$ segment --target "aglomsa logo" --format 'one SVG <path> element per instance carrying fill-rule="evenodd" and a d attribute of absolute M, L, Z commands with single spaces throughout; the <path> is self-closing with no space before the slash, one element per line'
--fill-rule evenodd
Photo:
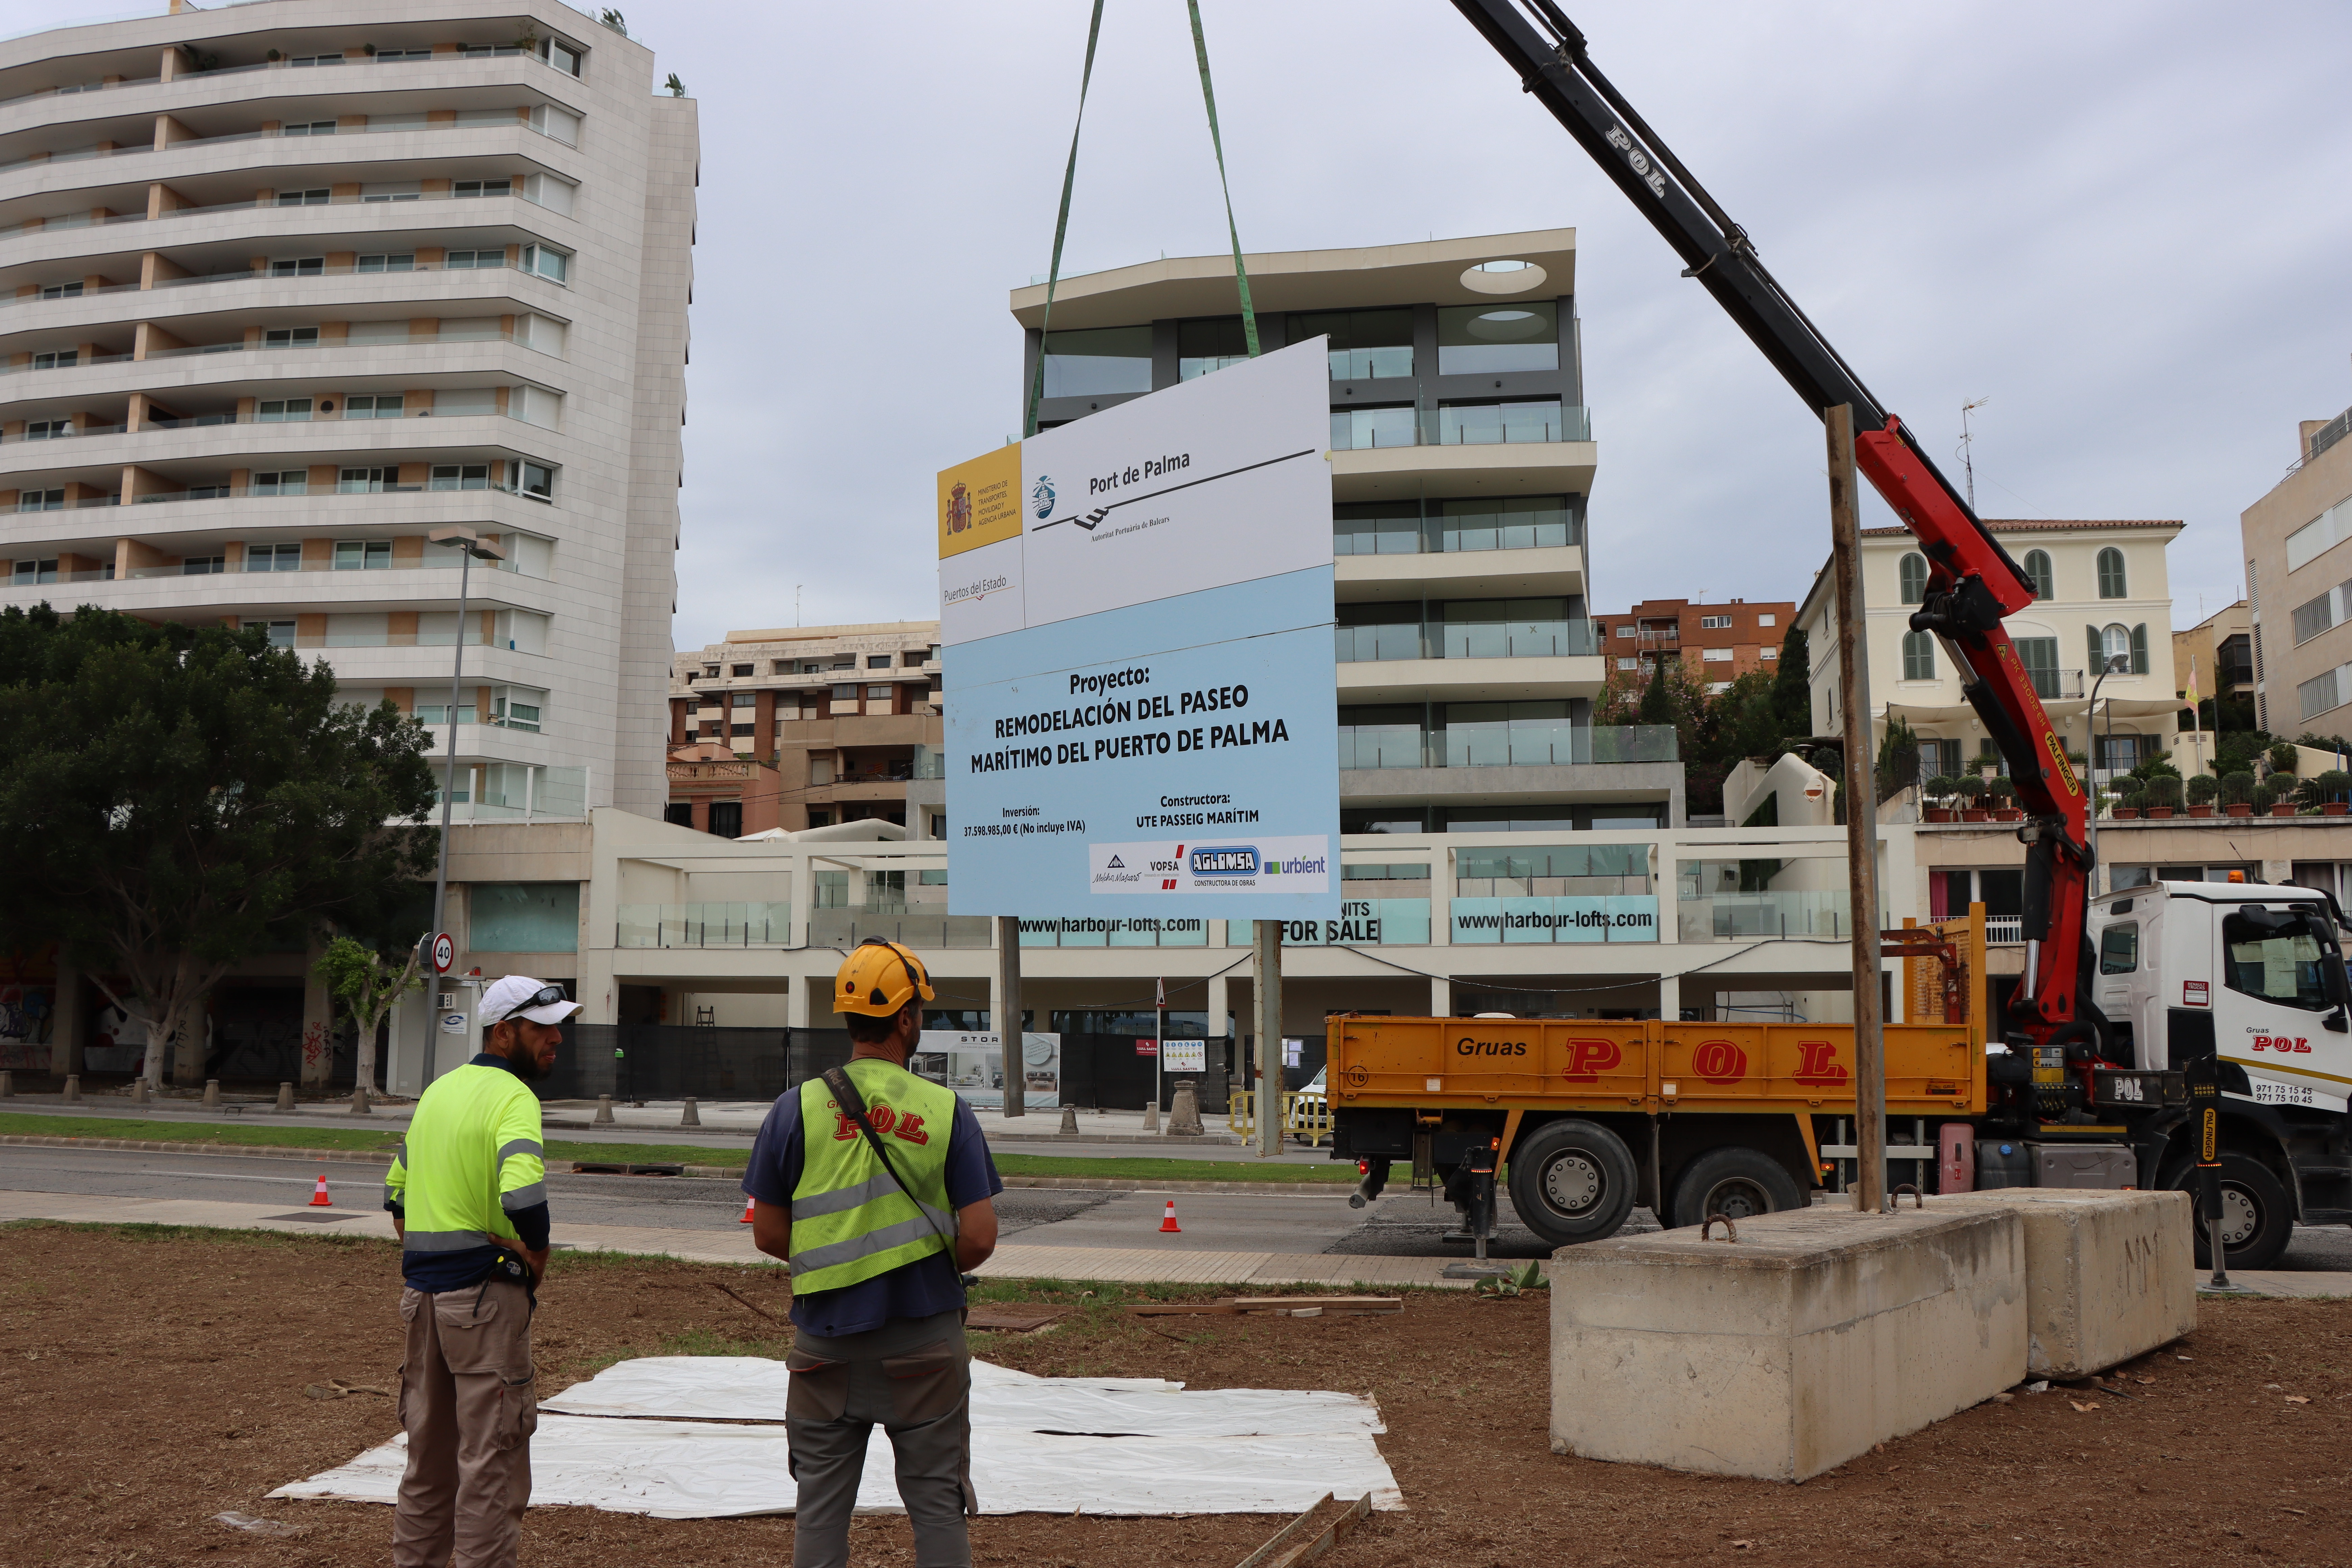
<path fill-rule="evenodd" d="M 1255 847 L 1202 847 L 1192 850 L 1190 858 L 1191 874 L 1195 877 L 1255 876 L 1259 869 L 1259 857 Z"/>

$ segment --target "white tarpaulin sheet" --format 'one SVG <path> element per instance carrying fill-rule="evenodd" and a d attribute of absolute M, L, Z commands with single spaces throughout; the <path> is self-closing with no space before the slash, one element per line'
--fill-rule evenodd
<path fill-rule="evenodd" d="M 975 1361 L 972 1420 L 985 1434 L 974 1442 L 971 1478 L 983 1513 L 1073 1511 L 1122 1515 L 1303 1511 L 1325 1495 L 1371 1496 L 1374 1508 L 1402 1509 L 1402 1497 L 1373 1438 L 1384 1429 L 1370 1399 L 1328 1392 L 1193 1391 L 1156 1379 L 1045 1379 Z M 534 1506 L 574 1505 L 674 1519 L 791 1512 L 795 1502 L 782 1419 L 783 1364 L 754 1358 L 680 1357 L 627 1361 L 549 1400 L 531 1446 Z M 278 1489 L 274 1497 L 394 1502 L 406 1458 L 404 1436 L 334 1469 Z M 862 1511 L 901 1511 L 887 1435 L 876 1429 L 856 1504 Z"/>
<path fill-rule="evenodd" d="M 1191 1393 L 1162 1380 L 1050 1379 L 974 1361 L 971 1417 L 975 1428 L 1008 1428 L 1044 1433 L 1163 1437 L 1328 1435 L 1383 1432 L 1376 1406 L 1361 1397 L 1333 1392 L 1239 1389 Z M 545 1401 L 544 1410 L 569 1415 L 737 1421 L 782 1421 L 789 1377 L 783 1363 L 758 1358 L 664 1357 L 626 1361 Z"/>

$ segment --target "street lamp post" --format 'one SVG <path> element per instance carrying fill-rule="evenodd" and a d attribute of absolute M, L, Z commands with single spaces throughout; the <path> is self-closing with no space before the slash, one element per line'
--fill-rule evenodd
<path fill-rule="evenodd" d="M 426 535 L 431 543 L 459 549 L 461 571 L 450 698 L 445 718 L 448 736 L 441 793 L 441 825 L 432 926 L 419 941 L 428 946 L 444 928 L 457 728 L 465 626 L 471 560 L 478 558 L 496 562 L 507 557 L 503 546 L 481 539 L 471 530 L 456 526 L 432 529 Z M 424 1067 L 425 1080 L 430 1082 L 431 1053 L 428 1047 Z"/>
<path fill-rule="evenodd" d="M 2093 795 L 2086 822 L 2087 847 L 2091 852 L 2095 875 L 2097 863 L 2098 815 L 2096 808 L 2097 768 L 2095 757 L 2097 732 L 2095 728 L 2099 691 L 2108 675 L 2120 672 L 2129 665 L 2128 656 L 2109 654 L 2105 659 L 2092 688 L 2089 705 L 2092 725 L 2093 765 L 2091 769 Z M 2107 713 L 2107 736 L 2112 755 L 2112 710 Z"/>

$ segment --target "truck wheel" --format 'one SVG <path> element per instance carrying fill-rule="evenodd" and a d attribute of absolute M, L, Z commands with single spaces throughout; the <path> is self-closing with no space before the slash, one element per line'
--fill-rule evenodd
<path fill-rule="evenodd" d="M 2293 1219 L 2290 1200 L 2282 1184 L 2267 1166 L 2243 1153 L 2222 1153 L 2223 1243 L 2229 1267 L 2258 1270 L 2270 1268 L 2285 1250 L 2292 1237 Z M 2196 1267 L 2207 1270 L 2211 1267 L 2206 1216 L 2200 1206 L 2194 1219 Z M 2194 1163 L 2175 1167 L 2164 1185 L 2190 1193 L 2193 1200 L 2199 1185 Z"/>
<path fill-rule="evenodd" d="M 1805 1199 L 1793 1179 L 1778 1162 L 1754 1149 L 1721 1146 L 1694 1159 L 1677 1183 L 1672 1203 L 1673 1226 L 1697 1226 L 1710 1215 L 1722 1214 L 1735 1220 L 1804 1206 Z"/>
<path fill-rule="evenodd" d="M 1623 1141 L 1605 1127 L 1580 1119 L 1551 1121 L 1519 1141 L 1508 1156 L 1509 1194 L 1521 1223 L 1555 1247 L 1604 1238 L 1619 1230 L 1634 1204 L 1636 1175 L 1633 1159 Z"/>

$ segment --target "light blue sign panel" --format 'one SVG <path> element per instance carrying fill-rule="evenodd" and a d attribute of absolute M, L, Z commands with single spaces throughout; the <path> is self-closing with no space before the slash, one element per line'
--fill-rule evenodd
<path fill-rule="evenodd" d="M 1331 568 L 1317 567 L 1030 627 L 942 649 L 952 913 L 1106 918 L 1328 919 L 1339 913 Z"/>
<path fill-rule="evenodd" d="M 1457 898 L 1452 900 L 1453 942 L 1457 945 L 1506 943 L 1651 942 L 1657 942 L 1657 898 L 1654 895 L 1564 896 L 1543 898 Z"/>
<path fill-rule="evenodd" d="M 1430 939 L 1430 902 L 1427 899 L 1349 900 L 1343 901 L 1339 918 L 1326 921 L 1297 921 L 1286 923 L 1284 938 L 1286 946 L 1429 945 Z"/>

